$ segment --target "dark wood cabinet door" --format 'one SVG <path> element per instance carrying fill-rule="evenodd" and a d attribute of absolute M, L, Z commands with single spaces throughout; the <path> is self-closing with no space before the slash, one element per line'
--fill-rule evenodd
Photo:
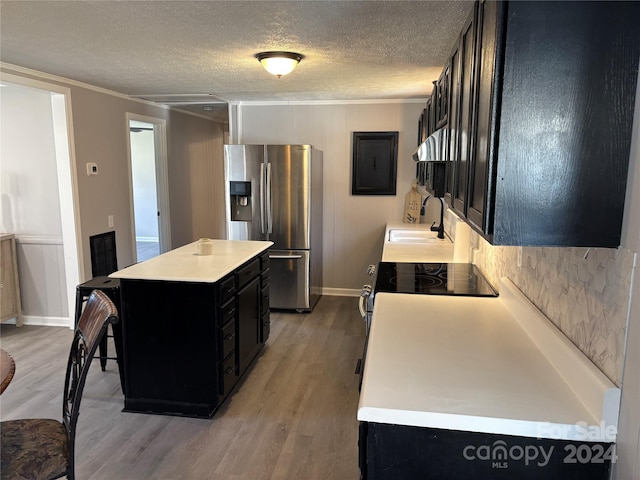
<path fill-rule="evenodd" d="M 504 69 L 500 109 L 496 179 L 495 220 L 492 240 L 495 244 L 514 245 L 617 247 L 620 243 L 640 52 L 638 29 L 640 22 L 640 2 L 541 2 L 509 1 L 505 39 Z"/>
<path fill-rule="evenodd" d="M 460 75 L 460 66 L 459 43 L 457 43 L 454 48 L 450 57 L 449 64 L 449 88 L 448 111 L 447 136 L 448 147 L 447 152 L 447 159 L 451 162 L 450 166 L 447 170 L 447 175 L 445 193 L 445 201 L 448 205 L 453 206 L 453 183 L 456 176 L 457 166 L 458 137 L 459 109 Z"/>
<path fill-rule="evenodd" d="M 473 144 L 472 138 L 473 118 L 473 99 L 475 52 L 475 16 L 476 10 L 474 7 L 461 33 L 459 50 L 460 60 L 460 89 L 458 93 L 459 99 L 459 113 L 457 137 L 457 155 L 455 159 L 453 185 L 453 209 L 462 216 L 466 216 L 466 204 L 469 169 Z"/>
<path fill-rule="evenodd" d="M 496 77 L 496 67 L 502 64 L 502 51 L 501 44 L 498 40 L 498 25 L 505 25 L 497 18 L 505 13 L 505 3 L 492 1 L 483 1 L 478 4 L 477 17 L 476 74 L 475 81 L 475 122 L 469 174 L 467 208 L 466 216 L 469 223 L 485 235 L 492 235 L 492 209 L 487 207 L 487 202 L 491 199 L 495 181 L 495 172 L 494 163 L 497 111 L 499 100 L 499 83 Z"/>
<path fill-rule="evenodd" d="M 242 375 L 249 365 L 261 347 L 260 336 L 260 326 L 261 322 L 260 307 L 261 290 L 260 285 L 260 277 L 257 276 L 238 292 L 238 302 L 237 307 L 238 311 L 237 320 L 238 318 L 237 335 L 238 341 L 237 345 L 239 374 Z"/>
<path fill-rule="evenodd" d="M 435 88 L 437 92 L 436 97 L 437 112 L 436 119 L 436 129 L 446 127 L 448 120 L 449 90 L 450 81 L 449 77 L 450 73 L 450 66 L 448 63 L 443 70 L 436 84 Z"/>

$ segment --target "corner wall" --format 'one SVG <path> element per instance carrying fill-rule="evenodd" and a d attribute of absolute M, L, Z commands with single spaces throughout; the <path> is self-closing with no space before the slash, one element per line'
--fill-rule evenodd
<path fill-rule="evenodd" d="M 323 291 L 330 294 L 359 293 L 363 283 L 368 279 L 365 273 L 367 265 L 379 262 L 385 225 L 389 221 L 402 221 L 405 194 L 409 191 L 415 176 L 415 163 L 411 156 L 417 145 L 417 121 L 424 105 L 424 99 L 413 103 L 399 102 L 319 104 L 255 105 L 239 105 L 238 143 L 251 144 L 310 144 L 323 151 L 324 183 L 323 216 Z M 351 196 L 352 133 L 356 131 L 399 131 L 397 190 L 395 196 Z"/>

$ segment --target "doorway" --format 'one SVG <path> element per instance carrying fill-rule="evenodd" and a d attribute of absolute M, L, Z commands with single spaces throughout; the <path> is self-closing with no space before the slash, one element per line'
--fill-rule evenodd
<path fill-rule="evenodd" d="M 132 226 L 135 257 L 134 261 L 138 262 L 150 259 L 170 249 L 169 240 L 169 215 L 166 180 L 165 131 L 165 120 L 141 116 L 133 114 L 127 114 L 130 191 L 132 207 Z"/>
<path fill-rule="evenodd" d="M 18 258 L 20 274 L 21 298 L 25 324 L 74 327 L 75 288 L 80 282 L 82 250 L 80 227 L 77 217 L 78 208 L 76 171 L 73 144 L 72 115 L 69 88 L 4 73 L 2 77 L 3 98 L 2 115 L 3 119 L 1 176 L 2 230 L 15 234 L 18 245 Z"/>

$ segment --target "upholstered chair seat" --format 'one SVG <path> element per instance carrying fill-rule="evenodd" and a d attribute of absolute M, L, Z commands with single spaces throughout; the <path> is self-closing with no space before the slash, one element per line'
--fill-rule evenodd
<path fill-rule="evenodd" d="M 0 439 L 2 446 L 2 455 L 1 464 L 2 478 L 8 478 L 16 480 L 34 480 L 58 478 L 65 475 L 69 467 L 69 444 L 68 433 L 63 423 L 53 419 L 20 419 L 3 422 L 1 426 Z"/>

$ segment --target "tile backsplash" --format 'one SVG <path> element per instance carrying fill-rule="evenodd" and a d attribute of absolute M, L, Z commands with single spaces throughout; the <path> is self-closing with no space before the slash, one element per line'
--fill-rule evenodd
<path fill-rule="evenodd" d="M 621 383 L 625 337 L 634 253 L 625 249 L 510 247 L 500 247 L 492 246 L 476 233 L 472 231 L 470 240 L 471 258 L 494 286 L 498 286 L 500 277 L 506 276 L 583 352 L 619 387 Z M 521 267 L 518 266 L 519 249 L 521 249 Z"/>

